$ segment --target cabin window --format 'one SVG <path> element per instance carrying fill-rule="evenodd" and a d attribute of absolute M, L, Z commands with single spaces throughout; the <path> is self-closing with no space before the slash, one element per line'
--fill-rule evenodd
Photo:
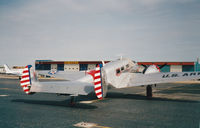
<path fill-rule="evenodd" d="M 124 69 L 124 67 L 121 67 L 121 71 L 125 70 Z"/>
<path fill-rule="evenodd" d="M 116 69 L 116 74 L 119 74 L 120 73 L 120 69 Z"/>

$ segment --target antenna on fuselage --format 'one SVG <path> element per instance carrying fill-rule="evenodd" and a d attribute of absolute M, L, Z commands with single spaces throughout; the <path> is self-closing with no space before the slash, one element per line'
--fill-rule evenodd
<path fill-rule="evenodd" d="M 120 59 L 121 61 L 123 58 L 121 54 Z"/>
<path fill-rule="evenodd" d="M 105 65 L 105 63 L 102 59 L 102 63 L 104 67 Z"/>
<path fill-rule="evenodd" d="M 119 57 L 119 60 L 122 60 L 124 55 L 124 54 L 121 53 L 117 55 L 116 55 L 118 59 Z"/>

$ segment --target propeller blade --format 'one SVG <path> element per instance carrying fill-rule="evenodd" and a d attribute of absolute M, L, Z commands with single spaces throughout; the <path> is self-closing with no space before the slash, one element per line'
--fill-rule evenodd
<path fill-rule="evenodd" d="M 159 68 L 161 69 L 168 64 L 166 62 L 165 64 L 160 66 Z"/>
<path fill-rule="evenodd" d="M 147 65 L 140 64 L 144 67 L 144 70 L 142 71 L 143 75 L 146 71 L 148 67 Z"/>
<path fill-rule="evenodd" d="M 147 68 L 149 66 L 142 64 L 141 65 L 145 68 Z"/>

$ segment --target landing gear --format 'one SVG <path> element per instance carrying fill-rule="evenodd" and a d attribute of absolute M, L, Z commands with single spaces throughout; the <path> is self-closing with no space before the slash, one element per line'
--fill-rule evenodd
<path fill-rule="evenodd" d="M 146 94 L 147 98 L 152 98 L 152 85 L 147 85 L 146 90 Z"/>
<path fill-rule="evenodd" d="M 70 106 L 75 106 L 75 96 L 71 96 L 70 102 Z"/>

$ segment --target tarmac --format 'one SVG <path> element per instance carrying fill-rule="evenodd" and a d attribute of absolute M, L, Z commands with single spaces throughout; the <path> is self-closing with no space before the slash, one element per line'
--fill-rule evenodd
<path fill-rule="evenodd" d="M 70 96 L 58 96 L 55 94 L 51 94 L 37 93 L 33 95 L 26 95 L 21 88 L 19 84 L 19 80 L 13 79 L 0 79 L 0 128 L 72 128 L 82 127 L 89 128 L 200 128 L 200 81 L 159 84 L 155 87 L 153 87 L 153 98 L 148 100 L 145 96 L 145 86 L 135 87 L 124 89 L 115 89 L 109 90 L 107 97 L 103 100 L 97 100 L 94 93 L 87 96 L 80 96 L 76 98 L 77 104 L 73 107 L 69 105 L 70 100 Z"/>

